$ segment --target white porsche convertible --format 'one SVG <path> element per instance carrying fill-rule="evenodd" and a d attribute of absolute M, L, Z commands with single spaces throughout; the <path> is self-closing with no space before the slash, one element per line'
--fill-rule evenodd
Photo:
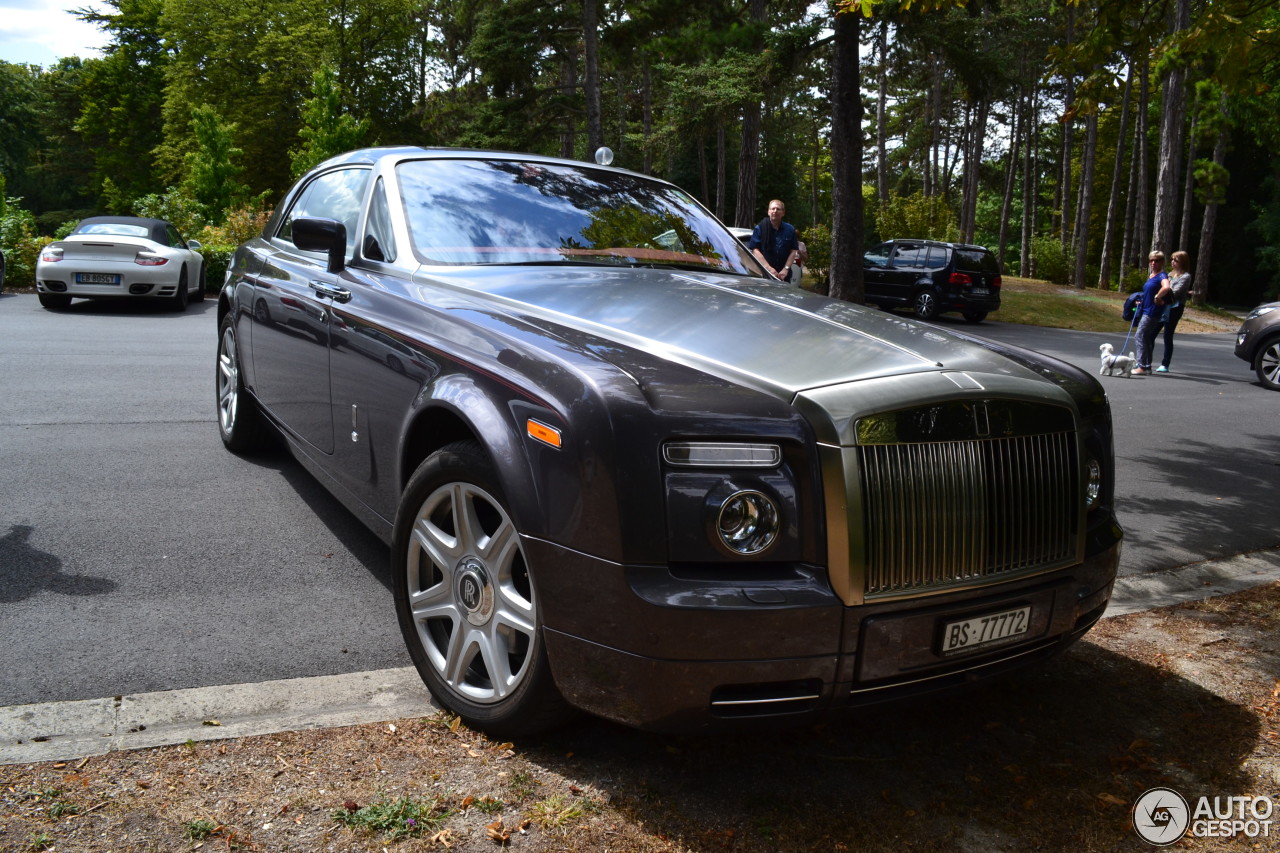
<path fill-rule="evenodd" d="M 81 220 L 70 235 L 45 247 L 37 262 L 36 285 L 39 301 L 48 310 L 61 310 L 69 306 L 73 297 L 94 298 L 158 298 L 166 300 L 174 310 L 184 311 L 190 300 L 199 301 L 204 298 L 204 257 L 196 251 L 202 247 L 198 241 L 185 241 L 173 225 L 163 220 L 121 216 L 97 216 Z"/>

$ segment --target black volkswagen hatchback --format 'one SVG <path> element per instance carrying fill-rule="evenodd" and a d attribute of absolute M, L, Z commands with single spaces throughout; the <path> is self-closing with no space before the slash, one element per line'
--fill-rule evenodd
<path fill-rule="evenodd" d="M 898 239 L 879 244 L 864 254 L 864 276 L 866 301 L 885 308 L 910 307 L 917 318 L 930 321 L 940 313 L 958 311 L 971 323 L 979 323 L 1000 306 L 1001 272 L 995 256 L 982 246 L 913 239 Z"/>

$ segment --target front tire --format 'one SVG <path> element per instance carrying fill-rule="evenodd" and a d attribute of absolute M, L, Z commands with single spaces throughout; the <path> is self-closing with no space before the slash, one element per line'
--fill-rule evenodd
<path fill-rule="evenodd" d="M 525 736 L 554 728 L 573 714 L 554 686 L 544 644 L 538 599 L 516 526 L 507 511 L 496 472 L 482 448 L 474 441 L 452 442 L 429 456 L 411 477 L 399 509 L 392 546 L 393 591 L 399 624 L 416 668 L 436 700 L 470 726 L 500 737 Z"/>
<path fill-rule="evenodd" d="M 259 449 L 267 443 L 267 429 L 255 402 L 245 389 L 240 372 L 240 356 L 232 313 L 226 316 L 221 324 L 217 358 L 216 389 L 219 431 L 224 445 L 233 452 L 241 453 Z"/>
<path fill-rule="evenodd" d="M 1263 386 L 1272 390 L 1280 391 L 1280 338 L 1275 338 L 1265 344 L 1255 358 L 1255 372 L 1258 379 Z"/>
<path fill-rule="evenodd" d="M 916 293 L 913 302 L 913 311 L 916 318 L 925 321 L 932 321 L 938 315 L 938 305 L 934 292 L 928 289 L 922 289 Z"/>

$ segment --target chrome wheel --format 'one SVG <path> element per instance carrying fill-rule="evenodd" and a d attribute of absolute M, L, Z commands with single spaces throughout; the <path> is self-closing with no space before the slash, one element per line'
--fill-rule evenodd
<path fill-rule="evenodd" d="M 224 437 L 232 433 L 235 426 L 238 407 L 240 382 L 238 356 L 234 331 L 229 323 L 224 325 L 219 348 L 217 370 L 217 401 L 220 427 Z"/>
<path fill-rule="evenodd" d="M 1257 355 L 1255 371 L 1258 379 L 1265 386 L 1273 390 L 1280 390 L 1280 338 L 1267 344 Z"/>
<path fill-rule="evenodd" d="M 913 307 L 914 313 L 917 318 L 921 320 L 931 320 L 937 315 L 937 305 L 934 293 L 926 289 L 918 292 L 915 297 Z"/>
<path fill-rule="evenodd" d="M 412 526 L 412 539 L 406 562 L 410 613 L 420 643 L 432 668 L 447 689 L 479 705 L 500 702 L 518 688 L 529 672 L 537 622 L 532 588 L 515 526 L 497 500 L 482 488 L 467 482 L 452 482 L 435 489 L 423 503 Z"/>
<path fill-rule="evenodd" d="M 268 434 L 259 415 L 256 402 L 245 390 L 240 371 L 240 355 L 232 315 L 227 316 L 222 322 L 218 347 L 215 384 L 219 431 L 225 446 L 229 449 L 237 452 L 253 450 L 265 445 Z"/>
<path fill-rule="evenodd" d="M 501 481 L 486 451 L 475 441 L 467 440 L 450 443 L 425 458 L 408 482 L 397 517 L 392 543 L 393 591 L 399 624 L 413 663 L 437 702 L 469 724 L 494 736 L 513 737 L 536 733 L 560 725 L 574 713 L 554 684 L 542 630 L 542 617 L 519 531 L 505 503 Z"/>

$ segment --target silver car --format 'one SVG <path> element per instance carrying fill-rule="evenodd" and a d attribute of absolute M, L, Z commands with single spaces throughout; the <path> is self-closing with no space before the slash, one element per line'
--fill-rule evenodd
<path fill-rule="evenodd" d="M 48 310 L 62 310 L 69 306 L 73 297 L 95 298 L 158 298 L 166 300 L 177 311 L 185 310 L 189 301 L 201 301 L 204 297 L 204 258 L 197 250 L 202 247 L 198 241 L 186 241 L 172 224 L 160 219 L 118 216 L 97 216 L 82 220 L 68 237 L 43 248 L 37 264 L 36 285 L 39 301 Z"/>
<path fill-rule="evenodd" d="M 1258 306 L 1248 314 L 1237 333 L 1235 355 L 1249 363 L 1254 370 L 1259 381 L 1263 386 L 1272 390 L 1280 390 L 1280 302 L 1270 302 Z"/>

